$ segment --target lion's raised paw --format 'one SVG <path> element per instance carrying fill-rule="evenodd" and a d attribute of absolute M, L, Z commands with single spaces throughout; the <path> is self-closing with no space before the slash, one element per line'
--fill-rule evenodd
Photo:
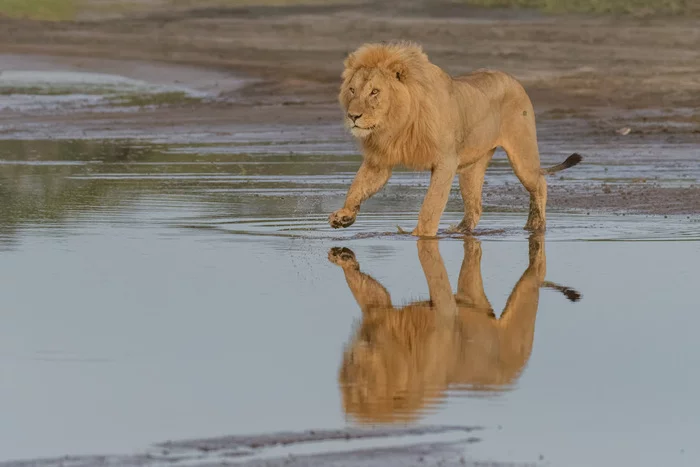
<path fill-rule="evenodd" d="M 348 227 L 354 223 L 356 219 L 356 213 L 348 209 L 344 208 L 334 212 L 330 215 L 328 220 L 331 227 L 334 228 L 344 228 Z"/>
<path fill-rule="evenodd" d="M 329 250 L 328 257 L 329 261 L 343 268 L 351 267 L 358 268 L 360 267 L 356 259 L 354 252 L 348 248 L 344 247 L 334 247 Z"/>

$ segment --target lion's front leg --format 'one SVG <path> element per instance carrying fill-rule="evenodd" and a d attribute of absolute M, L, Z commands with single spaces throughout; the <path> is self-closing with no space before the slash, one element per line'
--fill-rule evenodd
<path fill-rule="evenodd" d="M 352 293 L 363 312 L 375 307 L 392 307 L 390 293 L 377 281 L 370 276 L 360 271 L 360 266 L 353 251 L 348 248 L 341 248 L 335 247 L 330 249 L 328 256 L 329 261 L 339 266 L 343 269 L 347 283 Z"/>
<path fill-rule="evenodd" d="M 431 176 L 430 184 L 419 214 L 418 223 L 417 227 L 413 230 L 412 235 L 423 237 L 432 237 L 436 236 L 440 219 L 446 206 L 453 181 L 456 174 L 457 167 L 457 163 L 456 159 L 444 162 L 433 169 Z"/>
<path fill-rule="evenodd" d="M 384 186 L 391 176 L 391 169 L 383 167 L 374 166 L 367 163 L 363 162 L 356 175 L 348 191 L 343 208 L 332 213 L 329 217 L 329 223 L 333 228 L 348 227 L 354 223 L 360 208 L 361 203 L 376 193 Z"/>

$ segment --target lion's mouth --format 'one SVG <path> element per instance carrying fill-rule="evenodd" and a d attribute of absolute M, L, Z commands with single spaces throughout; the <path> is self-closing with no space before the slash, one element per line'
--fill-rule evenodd
<path fill-rule="evenodd" d="M 364 127 L 360 126 L 356 124 L 352 124 L 354 125 L 350 127 L 350 131 L 355 137 L 364 139 L 370 136 L 373 132 L 375 128 L 375 125 Z"/>

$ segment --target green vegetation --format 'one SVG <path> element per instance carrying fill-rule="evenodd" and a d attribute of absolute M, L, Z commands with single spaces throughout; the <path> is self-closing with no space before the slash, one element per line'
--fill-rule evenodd
<path fill-rule="evenodd" d="M 650 15 L 657 15 L 700 14 L 700 2 L 696 0 L 460 0 L 476 6 L 491 7 L 502 7 L 531 8 L 551 13 L 584 13 Z"/>
<path fill-rule="evenodd" d="M 22 95 L 45 96 L 67 96 L 75 94 L 86 94 L 99 96 L 103 96 L 109 105 L 117 107 L 138 107 L 157 106 L 180 105 L 190 105 L 199 103 L 203 100 L 198 97 L 194 97 L 182 91 L 169 91 L 150 93 L 138 93 L 120 92 L 108 88 L 90 87 L 86 87 L 79 91 L 72 87 L 43 87 L 37 86 L 19 87 L 13 86 L 5 87 L 0 84 L 0 96 Z"/>
<path fill-rule="evenodd" d="M 0 0 L 0 16 L 7 16 L 17 18 L 23 18 L 55 21 L 72 19 L 76 16 L 79 7 L 83 0 Z"/>
<path fill-rule="evenodd" d="M 260 6 L 285 6 L 309 4 L 351 3 L 347 0 L 170 0 L 153 4 L 139 0 L 48 0 L 0 0 L 0 16 L 46 20 L 71 20 L 83 13 L 125 13 L 133 11 L 156 11 L 163 8 L 190 8 Z M 549 13 L 585 13 L 651 15 L 680 15 L 685 14 L 700 15 L 700 1 L 696 0 L 454 0 L 477 6 L 488 7 L 507 7 L 536 9 Z"/>
<path fill-rule="evenodd" d="M 164 11 L 174 8 L 240 7 L 245 6 L 285 6 L 309 4 L 322 4 L 341 3 L 348 0 L 165 0 L 161 2 L 149 2 L 141 0 L 0 0 L 0 17 L 5 16 L 15 18 L 56 21 L 65 20 L 73 20 L 84 15 L 125 14 L 139 12 L 145 12 Z"/>
<path fill-rule="evenodd" d="M 33 87 L 4 87 L 0 85 L 0 95 L 37 95 L 48 96 L 69 95 L 75 92 L 69 89 L 68 89 L 31 86 Z"/>
<path fill-rule="evenodd" d="M 327 4 L 350 3 L 355 3 L 349 0 L 170 0 L 170 5 L 182 7 L 224 6 L 234 7 L 241 6 L 282 6 L 305 5 L 320 5 Z"/>

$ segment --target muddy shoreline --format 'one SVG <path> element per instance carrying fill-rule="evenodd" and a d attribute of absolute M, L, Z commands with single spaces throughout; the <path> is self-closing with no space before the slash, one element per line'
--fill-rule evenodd
<path fill-rule="evenodd" d="M 94 18 L 84 21 L 51 23 L 0 18 L 0 53 L 21 58 L 3 65 L 21 68 L 21 59 L 51 67 L 129 74 L 157 83 L 176 81 L 210 92 L 213 98 L 203 102 L 142 109 L 138 112 L 19 113 L 6 110 L 0 114 L 0 135 L 3 139 L 32 138 L 166 138 L 170 136 L 197 135 L 204 140 L 234 140 L 241 125 L 295 131 L 295 127 L 341 126 L 335 94 L 344 55 L 359 44 L 367 40 L 410 39 L 422 42 L 431 59 L 454 75 L 483 67 L 504 69 L 522 80 L 535 104 L 542 153 L 580 151 L 586 163 L 624 165 L 618 148 L 662 147 L 647 163 L 665 165 L 664 148 L 680 144 L 689 149 L 689 163 L 700 156 L 700 118 L 695 110 L 700 106 L 700 30 L 695 19 L 625 19 L 573 16 L 548 17 L 535 13 L 477 9 L 448 3 L 419 2 L 409 5 L 388 1 L 378 7 L 367 4 L 237 8 L 207 8 L 126 13 L 116 18 Z M 700 214 L 700 189 L 696 180 L 679 187 L 659 186 L 652 180 L 621 182 L 608 186 L 603 182 L 551 188 L 550 210 L 598 210 L 617 213 Z M 486 207 L 499 208 L 521 205 L 524 193 L 486 187 Z M 625 127 L 631 130 L 625 137 L 616 132 Z"/>
<path fill-rule="evenodd" d="M 194 440 L 170 441 L 152 446 L 147 452 L 131 455 L 96 455 L 0 462 L 0 467 L 57 467 L 67 465 L 75 467 L 93 467 L 117 465 L 124 467 L 159 465 L 196 465 L 201 467 L 227 465 L 236 465 L 245 467 L 268 466 L 351 466 L 356 467 L 381 465 L 394 466 L 420 465 L 464 466 L 485 464 L 468 460 L 468 446 L 481 440 L 472 434 L 479 428 L 464 427 L 434 426 L 436 427 L 326 430 L 217 438 Z M 428 439 L 441 436 L 446 436 L 453 439 Z M 379 444 L 374 448 L 366 442 Z M 303 452 L 296 452 L 293 448 L 301 448 Z M 502 464 L 488 463 L 495 467 Z"/>

